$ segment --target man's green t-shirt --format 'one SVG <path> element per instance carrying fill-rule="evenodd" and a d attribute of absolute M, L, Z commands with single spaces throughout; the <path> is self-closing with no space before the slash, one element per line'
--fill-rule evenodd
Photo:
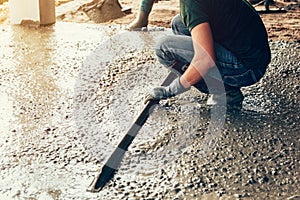
<path fill-rule="evenodd" d="M 196 26 L 207 21 L 210 25 L 214 39 L 214 41 L 220 44 L 230 51 L 246 66 L 250 68 L 258 68 L 267 66 L 271 59 L 267 33 L 263 23 L 260 17 L 251 5 L 245 0 L 180 0 L 180 12 L 183 22 L 188 28 L 190 31 Z"/>

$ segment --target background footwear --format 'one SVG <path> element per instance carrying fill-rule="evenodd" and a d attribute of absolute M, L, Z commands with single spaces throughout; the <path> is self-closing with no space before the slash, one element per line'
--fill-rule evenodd
<path fill-rule="evenodd" d="M 130 24 L 128 29 L 131 30 L 136 30 L 140 29 L 144 27 L 147 27 L 148 23 L 148 21 L 149 13 L 143 12 L 145 11 L 140 11 L 137 18 L 131 23 Z"/>

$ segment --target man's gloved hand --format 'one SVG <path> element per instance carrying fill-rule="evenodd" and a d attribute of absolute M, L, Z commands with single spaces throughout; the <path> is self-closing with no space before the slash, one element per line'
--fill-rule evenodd
<path fill-rule="evenodd" d="M 164 86 L 156 87 L 149 91 L 145 98 L 144 103 L 146 104 L 148 101 L 153 100 L 157 100 L 166 99 L 174 96 L 185 92 L 189 90 L 191 88 L 184 88 L 184 87 L 180 82 L 180 77 L 178 77 L 168 86 Z"/>

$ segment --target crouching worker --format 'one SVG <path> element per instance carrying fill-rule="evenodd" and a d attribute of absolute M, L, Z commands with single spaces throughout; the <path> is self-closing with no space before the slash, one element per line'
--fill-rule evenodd
<path fill-rule="evenodd" d="M 146 96 L 145 102 L 153 99 L 157 100 L 164 99 L 177 95 L 186 91 L 193 85 L 200 91 L 211 95 L 206 103 L 209 105 L 219 105 L 224 98 L 227 105 L 241 107 L 244 97 L 240 89 L 242 87 L 249 86 L 259 81 L 263 76 L 270 61 L 271 56 L 266 29 L 260 17 L 252 6 L 245 0 L 180 0 L 180 15 L 175 16 L 172 21 L 171 26 L 174 35 L 165 36 L 158 44 L 156 48 L 156 52 L 159 62 L 172 70 L 176 71 L 180 75 L 168 87 L 154 87 Z"/>

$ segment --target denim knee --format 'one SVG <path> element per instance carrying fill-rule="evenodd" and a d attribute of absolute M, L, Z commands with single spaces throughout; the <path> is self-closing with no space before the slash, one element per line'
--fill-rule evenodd
<path fill-rule="evenodd" d="M 175 41 L 171 41 L 171 39 L 167 36 L 165 36 L 161 38 L 155 46 L 155 49 L 154 49 L 159 62 L 165 66 L 169 66 L 173 61 L 174 63 L 174 59 L 173 59 L 171 54 L 168 50 L 168 44 L 173 42 Z"/>

